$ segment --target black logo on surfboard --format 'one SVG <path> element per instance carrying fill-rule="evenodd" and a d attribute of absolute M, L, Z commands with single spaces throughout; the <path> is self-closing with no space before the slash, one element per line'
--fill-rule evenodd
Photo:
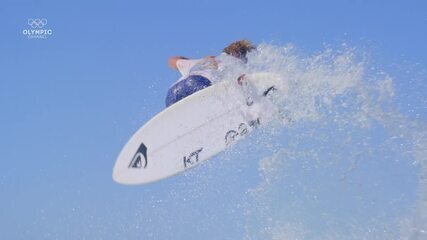
<path fill-rule="evenodd" d="M 186 168 L 198 163 L 199 161 L 199 153 L 204 149 L 202 148 L 199 149 L 191 153 L 187 156 L 184 156 L 183 158 L 184 168 Z"/>
<path fill-rule="evenodd" d="M 237 129 L 238 130 L 229 130 L 225 135 L 225 142 L 226 146 L 227 146 L 234 142 L 237 138 L 242 137 L 249 133 L 250 128 L 256 128 L 259 124 L 260 126 L 260 121 L 258 117 L 256 120 L 249 121 L 248 124 L 248 125 L 245 123 L 240 123 Z M 249 124 L 249 128 L 248 126 Z"/>
<path fill-rule="evenodd" d="M 143 144 L 145 143 L 141 143 L 141 144 L 131 161 L 128 167 L 129 168 L 138 168 L 136 169 L 146 168 L 148 163 L 147 158 L 147 147 Z"/>
<path fill-rule="evenodd" d="M 266 91 L 263 92 L 263 96 L 266 97 L 270 95 L 272 93 L 278 90 L 277 89 L 275 86 L 273 86 L 269 87 Z"/>

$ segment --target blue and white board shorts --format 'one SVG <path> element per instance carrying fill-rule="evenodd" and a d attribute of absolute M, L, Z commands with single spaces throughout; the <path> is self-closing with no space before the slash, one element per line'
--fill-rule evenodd
<path fill-rule="evenodd" d="M 166 107 L 168 107 L 173 104 L 190 95 L 196 92 L 212 85 L 211 81 L 205 77 L 198 75 L 190 75 L 190 76 L 174 84 L 168 91 L 165 103 L 166 103 Z"/>

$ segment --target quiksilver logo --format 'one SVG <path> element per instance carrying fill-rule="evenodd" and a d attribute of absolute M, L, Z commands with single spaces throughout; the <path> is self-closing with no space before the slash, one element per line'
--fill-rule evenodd
<path fill-rule="evenodd" d="M 148 163 L 147 154 L 147 148 L 144 144 L 142 142 L 138 149 L 128 167 L 129 168 L 138 168 L 136 169 L 146 168 Z"/>

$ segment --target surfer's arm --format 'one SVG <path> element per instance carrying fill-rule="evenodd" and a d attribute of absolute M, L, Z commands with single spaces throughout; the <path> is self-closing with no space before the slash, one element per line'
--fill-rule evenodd
<path fill-rule="evenodd" d="M 188 58 L 181 56 L 173 56 L 175 57 L 170 57 L 168 60 L 168 66 L 174 69 L 178 70 L 177 63 L 178 60 L 182 60 L 183 59 L 187 60 Z"/>
<path fill-rule="evenodd" d="M 194 63 L 200 61 L 201 59 L 190 60 L 191 59 L 181 56 L 173 56 L 175 57 L 170 57 L 168 60 L 168 66 L 174 69 L 179 70 L 177 63 L 180 60 L 189 60 L 189 62 L 194 65 Z M 215 58 L 215 56 L 208 56 L 204 58 L 203 58 L 204 60 L 212 63 L 217 69 L 217 62 Z"/>

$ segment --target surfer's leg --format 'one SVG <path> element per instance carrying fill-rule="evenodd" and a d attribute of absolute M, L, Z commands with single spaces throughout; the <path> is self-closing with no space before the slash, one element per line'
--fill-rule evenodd
<path fill-rule="evenodd" d="M 168 93 L 166 99 L 166 107 L 168 107 L 173 104 L 190 95 L 207 87 L 211 86 L 211 84 L 210 80 L 202 76 L 196 75 L 192 75 L 187 78 L 180 81 L 173 85 L 168 91 Z"/>
<path fill-rule="evenodd" d="M 165 103 L 166 105 L 166 107 L 168 107 L 178 101 L 182 98 L 181 95 L 182 90 L 183 86 L 182 87 L 181 81 L 173 85 L 168 91 Z"/>
<path fill-rule="evenodd" d="M 200 75 L 191 75 L 185 80 L 185 84 L 186 92 L 187 96 L 188 96 L 194 93 L 212 85 L 211 81 L 205 77 L 204 77 Z"/>

